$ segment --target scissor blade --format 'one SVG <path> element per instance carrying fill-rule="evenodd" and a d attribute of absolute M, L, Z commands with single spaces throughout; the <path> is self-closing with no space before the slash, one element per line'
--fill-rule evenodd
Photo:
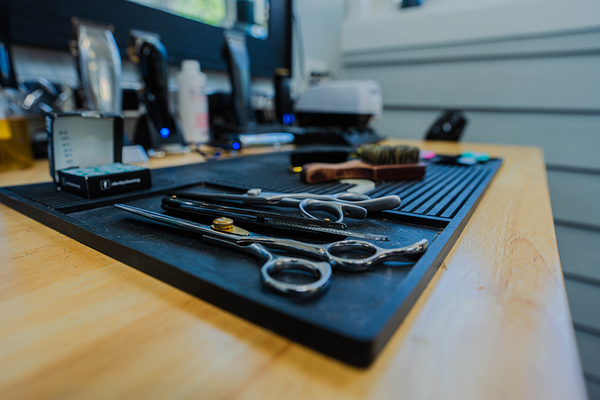
<path fill-rule="evenodd" d="M 261 210 L 250 209 L 233 207 L 188 199 L 167 196 L 162 199 L 163 209 L 168 210 L 183 210 L 188 212 L 201 213 L 205 213 L 211 216 L 223 216 L 239 220 L 251 221 L 258 223 L 263 220 L 279 220 L 289 222 L 294 222 L 300 224 L 306 224 L 335 229 L 347 229 L 347 225 L 343 223 L 339 223 L 331 221 L 324 221 L 311 219 Z"/>
<path fill-rule="evenodd" d="M 115 207 L 129 212 L 173 226 L 190 231 L 203 234 L 209 234 L 214 235 L 218 233 L 213 230 L 208 226 L 203 224 L 155 212 L 123 204 L 115 204 Z M 222 235 L 229 236 L 224 234 Z"/>
<path fill-rule="evenodd" d="M 280 200 L 273 201 L 261 196 L 249 196 L 246 194 L 238 194 L 216 193 L 207 192 L 189 191 L 180 191 L 172 193 L 172 194 L 178 197 L 189 199 L 200 200 L 227 201 L 238 201 L 250 204 L 275 204 Z"/>

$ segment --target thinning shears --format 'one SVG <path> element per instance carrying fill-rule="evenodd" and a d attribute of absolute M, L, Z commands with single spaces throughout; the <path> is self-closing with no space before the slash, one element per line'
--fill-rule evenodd
<path fill-rule="evenodd" d="M 429 242 L 425 239 L 404 247 L 392 249 L 385 249 L 365 241 L 347 240 L 324 244 L 310 244 L 288 239 L 274 238 L 249 232 L 233 226 L 220 229 L 199 223 L 123 204 L 114 204 L 117 208 L 179 228 L 201 234 L 203 241 L 231 248 L 249 253 L 265 261 L 261 269 L 261 279 L 265 286 L 277 293 L 295 297 L 310 297 L 325 291 L 332 279 L 332 267 L 350 271 L 362 271 L 386 261 L 416 262 L 427 249 Z M 304 271 L 314 275 L 316 282 L 297 284 L 284 282 L 275 278 L 273 274 L 287 270 Z M 313 261 L 301 258 L 279 256 L 267 249 L 277 249 L 314 258 L 321 261 Z M 369 254 L 363 258 L 345 258 L 342 253 L 356 251 Z"/>
<path fill-rule="evenodd" d="M 179 197 L 200 200 L 227 201 L 240 201 L 247 205 L 265 205 L 298 208 L 304 217 L 314 219 L 320 219 L 310 211 L 320 211 L 325 212 L 337 218 L 336 222 L 342 223 L 345 217 L 356 219 L 365 219 L 369 211 L 373 212 L 398 208 L 401 204 L 400 196 L 392 195 L 373 199 L 364 194 L 346 192 L 330 195 L 322 195 L 310 193 L 291 193 L 263 192 L 260 188 L 248 190 L 245 194 L 234 194 L 188 191 L 172 193 Z"/>

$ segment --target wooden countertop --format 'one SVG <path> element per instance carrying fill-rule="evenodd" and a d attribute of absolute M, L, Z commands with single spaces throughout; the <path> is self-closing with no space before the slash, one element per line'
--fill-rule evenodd
<path fill-rule="evenodd" d="M 585 399 L 586 395 L 559 261 L 542 151 L 538 148 L 469 144 L 406 142 L 443 153 L 478 150 L 504 158 L 504 163 L 458 241 L 410 313 L 372 366 L 364 370 L 350 367 L 290 341 L 165 284 L 89 248 L 0 204 L 0 399 L 74 398 L 95 399 L 201 399 L 342 399 Z M 0 186 L 49 181 L 47 162 L 38 162 L 29 170 L 0 173 Z M 193 154 L 151 161 L 152 168 L 203 161 L 199 155 Z"/>

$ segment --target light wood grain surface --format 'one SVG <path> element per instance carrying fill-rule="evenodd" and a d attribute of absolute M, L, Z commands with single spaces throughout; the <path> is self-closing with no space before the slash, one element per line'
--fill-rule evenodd
<path fill-rule="evenodd" d="M 542 152 L 537 148 L 483 145 L 409 142 L 438 152 L 455 153 L 465 150 L 481 150 L 504 158 L 504 163 L 451 253 L 382 353 L 370 368 L 362 370 L 342 364 L 215 307 L 126 266 L 0 204 L 0 399 L 344 399 L 585 399 L 585 391 L 556 244 Z M 49 181 L 46 162 L 38 162 L 33 169 L 0 174 L 0 185 Z M 152 168 L 201 161 L 197 154 L 152 161 Z"/>

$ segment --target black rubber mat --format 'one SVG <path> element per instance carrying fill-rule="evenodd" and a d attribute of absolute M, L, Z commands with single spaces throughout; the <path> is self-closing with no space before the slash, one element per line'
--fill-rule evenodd
<path fill-rule="evenodd" d="M 288 169 L 289 153 L 278 153 L 215 162 L 152 170 L 153 188 L 136 192 L 89 200 L 56 190 L 55 184 L 49 183 L 0 188 L 0 200 L 19 211 L 89 246 L 156 278 L 291 339 L 350 364 L 365 367 L 373 361 L 407 314 L 457 239 L 489 183 L 502 163 L 497 159 L 472 167 L 429 164 L 424 179 L 401 182 L 379 182 L 370 194 L 373 198 L 397 193 L 403 200 L 399 209 L 374 214 L 364 221 L 347 220 L 348 228 L 359 232 L 385 234 L 391 237 L 391 242 L 376 242 L 383 247 L 400 247 L 425 238 L 430 241 L 430 248 L 419 261 L 413 264 L 389 262 L 360 273 L 335 270 L 331 286 L 322 296 L 305 300 L 289 299 L 266 290 L 260 282 L 259 270 L 262 263 L 251 256 L 203 242 L 197 234 L 172 228 L 114 208 L 114 203 L 123 203 L 160 212 L 161 198 L 171 191 L 184 188 L 222 192 L 239 192 L 258 187 L 268 191 L 290 192 L 337 193 L 349 189 L 353 185 L 337 183 L 307 185 Z M 317 236 L 306 237 L 290 231 L 289 237 L 312 242 L 323 240 Z M 277 212 L 297 213 L 297 210 L 284 209 Z"/>

